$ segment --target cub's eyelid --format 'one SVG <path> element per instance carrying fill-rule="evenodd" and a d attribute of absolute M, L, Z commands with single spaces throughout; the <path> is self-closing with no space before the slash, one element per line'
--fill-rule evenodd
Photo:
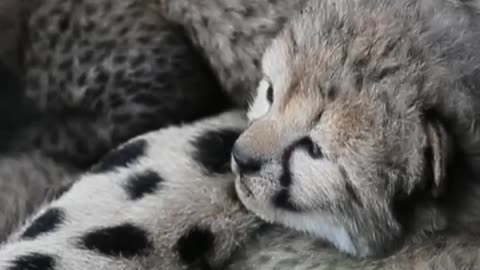
<path fill-rule="evenodd" d="M 267 75 L 263 74 L 263 79 L 268 86 L 266 93 L 266 97 L 268 102 L 271 104 L 273 103 L 274 96 L 273 85 L 271 80 Z"/>
<path fill-rule="evenodd" d="M 251 103 L 250 103 L 247 115 L 250 124 L 259 119 L 267 113 L 271 106 L 271 102 L 269 101 L 268 92 L 271 84 L 267 76 L 264 76 L 257 87 L 257 91 Z M 273 99 L 273 94 L 272 97 Z"/>
<path fill-rule="evenodd" d="M 271 104 L 273 103 L 273 87 L 270 83 L 269 86 L 267 90 L 266 97 L 268 102 Z"/>

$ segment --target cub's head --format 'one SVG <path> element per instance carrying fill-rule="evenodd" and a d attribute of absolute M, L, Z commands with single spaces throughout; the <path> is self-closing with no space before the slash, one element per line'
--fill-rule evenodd
<path fill-rule="evenodd" d="M 314 11 L 306 10 L 292 21 L 273 42 L 264 55 L 262 62 L 263 77 L 249 111 L 250 125 L 236 142 L 232 155 L 232 168 L 237 173 L 236 188 L 240 198 L 247 208 L 266 220 L 307 232 L 325 239 L 344 252 L 358 256 L 373 256 L 388 253 L 398 245 L 405 236 L 420 226 L 426 230 L 436 230 L 443 225 L 443 220 L 428 203 L 442 193 L 449 153 L 449 137 L 445 127 L 435 114 L 424 107 L 418 89 L 426 82 L 419 79 L 424 67 L 418 55 L 411 54 L 416 42 L 408 37 L 398 39 L 400 29 L 396 29 L 393 24 L 398 23 L 388 14 L 375 14 L 345 15 L 350 7 L 338 7 L 348 1 L 326 1 L 317 3 Z"/>

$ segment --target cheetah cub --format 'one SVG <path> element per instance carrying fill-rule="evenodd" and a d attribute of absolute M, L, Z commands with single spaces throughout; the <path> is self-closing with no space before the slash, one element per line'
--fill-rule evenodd
<path fill-rule="evenodd" d="M 282 224 L 326 240 L 345 253 L 357 256 L 382 256 L 431 234 L 446 230 L 476 233 L 480 214 L 476 206 L 479 202 L 478 155 L 480 148 L 480 129 L 478 124 L 480 108 L 480 22 L 479 1 L 436 0 L 323 0 L 310 2 L 303 11 L 292 19 L 270 45 L 262 59 L 263 78 L 249 112 L 250 125 L 236 142 L 232 156 L 232 167 L 237 174 L 236 189 L 246 207 L 268 221 Z"/>

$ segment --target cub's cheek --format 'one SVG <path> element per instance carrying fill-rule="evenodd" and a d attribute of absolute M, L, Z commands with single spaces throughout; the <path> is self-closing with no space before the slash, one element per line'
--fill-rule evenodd
<path fill-rule="evenodd" d="M 258 208 L 258 204 L 256 199 L 255 198 L 254 194 L 250 188 L 241 177 L 238 176 L 235 181 L 235 190 L 241 203 L 250 211 L 257 213 Z"/>
<path fill-rule="evenodd" d="M 274 222 L 274 218 L 273 218 L 271 206 L 268 202 L 270 201 L 266 198 L 264 193 L 258 194 L 252 191 L 253 187 L 241 181 L 240 182 L 238 177 L 235 182 L 235 186 L 238 197 L 247 210 L 253 213 L 265 221 L 270 222 Z"/>

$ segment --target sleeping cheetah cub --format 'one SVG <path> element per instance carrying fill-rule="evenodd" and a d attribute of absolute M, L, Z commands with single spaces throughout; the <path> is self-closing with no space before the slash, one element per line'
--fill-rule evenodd
<path fill-rule="evenodd" d="M 480 213 L 477 206 L 480 201 L 479 172 L 480 129 L 478 124 L 480 108 L 480 1 L 438 0 L 314 0 L 283 29 L 264 54 L 262 63 L 264 78 L 259 84 L 257 96 L 249 112 L 250 125 L 237 141 L 233 151 L 232 166 L 237 173 L 236 190 L 246 207 L 268 221 L 282 224 L 327 240 L 343 252 L 358 256 L 383 256 L 425 235 L 445 230 L 478 233 Z"/>
<path fill-rule="evenodd" d="M 53 195 L 58 198 L 44 207 L 29 221 L 0 246 L 0 270 L 83 270 L 88 269 L 111 270 L 260 270 L 310 270 L 355 269 L 359 270 L 386 269 L 392 270 L 431 269 L 476 269 L 480 262 L 478 239 L 440 238 L 427 245 L 404 251 L 384 260 L 358 260 L 344 256 L 321 241 L 282 228 L 266 226 L 254 215 L 243 207 L 234 191 L 234 176 L 229 169 L 230 151 L 238 135 L 246 126 L 245 114 L 233 111 L 178 127 L 166 128 L 134 138 L 110 153 L 89 172 L 80 177 L 70 188 Z"/>

